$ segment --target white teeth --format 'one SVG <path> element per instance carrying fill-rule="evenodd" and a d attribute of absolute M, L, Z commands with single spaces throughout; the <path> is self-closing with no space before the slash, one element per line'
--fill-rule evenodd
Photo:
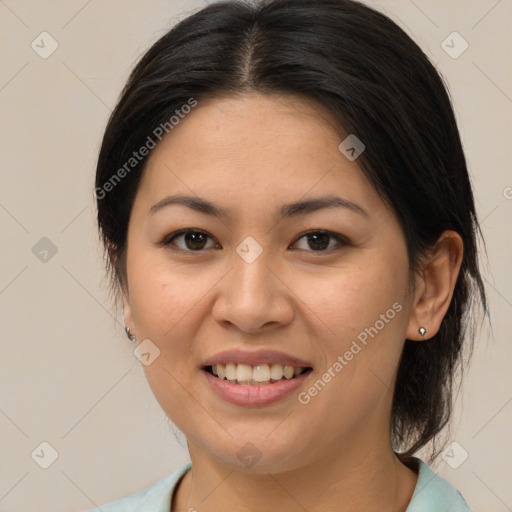
<path fill-rule="evenodd" d="M 270 371 L 271 375 L 271 379 L 276 380 L 281 380 L 283 376 L 283 366 L 279 364 L 273 364 Z"/>
<path fill-rule="evenodd" d="M 264 365 L 259 365 L 254 367 L 252 370 L 252 379 L 257 382 L 266 382 L 270 381 L 271 374 L 270 371 L 268 364 L 262 364 Z"/>
<path fill-rule="evenodd" d="M 225 367 L 225 378 L 230 381 L 235 380 L 236 380 L 236 365 L 232 363 L 228 363 Z M 222 365 L 217 365 L 220 366 Z"/>
<path fill-rule="evenodd" d="M 229 363 L 225 365 L 219 364 L 212 366 L 212 373 L 221 379 L 225 379 L 230 382 L 245 385 L 269 384 L 283 379 L 284 378 L 288 380 L 298 376 L 304 371 L 305 367 L 294 367 L 289 365 L 273 364 L 272 365 L 264 364 L 253 366 L 245 364 L 239 364 Z"/>
<path fill-rule="evenodd" d="M 293 377 L 294 373 L 294 368 L 291 366 L 285 366 L 283 370 L 284 376 L 285 378 L 290 379 Z"/>
<path fill-rule="evenodd" d="M 249 382 L 252 378 L 253 371 L 251 366 L 243 364 L 238 364 L 236 367 L 236 379 L 239 383 L 244 382 Z"/>

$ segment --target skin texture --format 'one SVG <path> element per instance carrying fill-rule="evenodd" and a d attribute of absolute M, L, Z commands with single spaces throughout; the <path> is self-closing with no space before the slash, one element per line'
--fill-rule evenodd
<path fill-rule="evenodd" d="M 148 381 L 163 410 L 186 436 L 193 467 L 178 485 L 172 511 L 275 511 L 335 511 L 406 510 L 418 476 L 399 462 L 391 450 L 389 424 L 394 378 L 405 338 L 421 341 L 435 335 L 448 308 L 462 257 L 462 241 L 455 232 L 446 231 L 411 283 L 404 236 L 394 212 L 380 199 L 357 165 L 338 151 L 344 136 L 322 106 L 299 97 L 250 95 L 204 100 L 153 150 L 135 200 L 129 224 L 126 266 L 125 321 L 140 342 L 149 338 L 161 353 L 145 370 Z M 349 349 L 353 341 L 398 302 L 400 310 L 308 404 L 300 404 L 296 393 L 269 406 L 241 407 L 222 401 L 206 383 L 200 371 L 206 359 L 223 350 L 239 348 L 273 348 L 311 362 L 313 370 L 299 391 L 306 390 Z M 339 206 L 276 221 L 274 216 L 281 204 L 333 194 L 361 206 L 367 216 Z M 204 198 L 231 212 L 227 218 L 217 218 L 177 204 L 150 214 L 150 208 L 168 195 L 180 193 Z M 235 250 L 248 235 L 255 239 L 264 251 L 253 263 L 247 263 Z M 236 453 L 250 441 L 262 456 L 253 467 L 245 466 Z M 186 228 L 203 231 L 209 237 L 187 244 L 184 235 L 165 245 L 172 234 Z M 320 238 L 321 250 L 304 232 L 324 229 L 342 237 Z M 428 330 L 423 338 L 417 332 L 421 325 Z"/>

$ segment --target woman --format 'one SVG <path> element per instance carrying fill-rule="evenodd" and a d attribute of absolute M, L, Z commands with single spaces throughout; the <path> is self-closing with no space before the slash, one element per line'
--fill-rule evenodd
<path fill-rule="evenodd" d="M 186 436 L 191 462 L 152 486 L 100 507 L 102 511 L 360 511 L 468 511 L 468 505 L 456 490 L 413 454 L 420 448 L 430 446 L 433 458 L 439 451 L 437 436 L 449 420 L 454 374 L 473 335 L 471 310 L 476 301 L 488 312 L 475 243 L 479 228 L 464 156 L 450 101 L 441 77 L 418 46 L 391 19 L 359 3 L 346 0 L 272 0 L 258 3 L 216 2 L 182 21 L 152 46 L 136 66 L 109 121 L 99 156 L 96 180 L 98 220 L 115 286 L 121 295 L 128 338 L 135 342 L 152 391 L 167 415 Z"/>

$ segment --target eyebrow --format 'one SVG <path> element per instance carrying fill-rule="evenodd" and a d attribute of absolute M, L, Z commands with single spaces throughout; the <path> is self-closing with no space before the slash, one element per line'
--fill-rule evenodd
<path fill-rule="evenodd" d="M 275 220 L 278 221 L 300 215 L 304 215 L 310 213 L 323 209 L 342 207 L 369 218 L 369 214 L 362 207 L 355 203 L 340 197 L 328 195 L 316 198 L 294 202 L 282 205 L 275 216 Z M 150 208 L 150 213 L 153 214 L 171 205 L 182 205 L 195 211 L 220 218 L 227 218 L 233 215 L 231 210 L 223 208 L 203 198 L 178 194 L 165 197 Z"/>

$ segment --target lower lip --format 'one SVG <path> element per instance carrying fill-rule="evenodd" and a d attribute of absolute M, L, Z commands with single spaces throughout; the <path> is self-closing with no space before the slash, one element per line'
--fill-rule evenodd
<path fill-rule="evenodd" d="M 282 380 L 271 384 L 259 385 L 244 385 L 231 383 L 226 380 L 216 377 L 202 368 L 202 372 L 205 377 L 207 382 L 220 397 L 226 401 L 236 405 L 246 407 L 267 405 L 283 399 L 290 395 L 302 385 L 311 372 L 311 369 L 294 378 L 287 380 Z"/>

